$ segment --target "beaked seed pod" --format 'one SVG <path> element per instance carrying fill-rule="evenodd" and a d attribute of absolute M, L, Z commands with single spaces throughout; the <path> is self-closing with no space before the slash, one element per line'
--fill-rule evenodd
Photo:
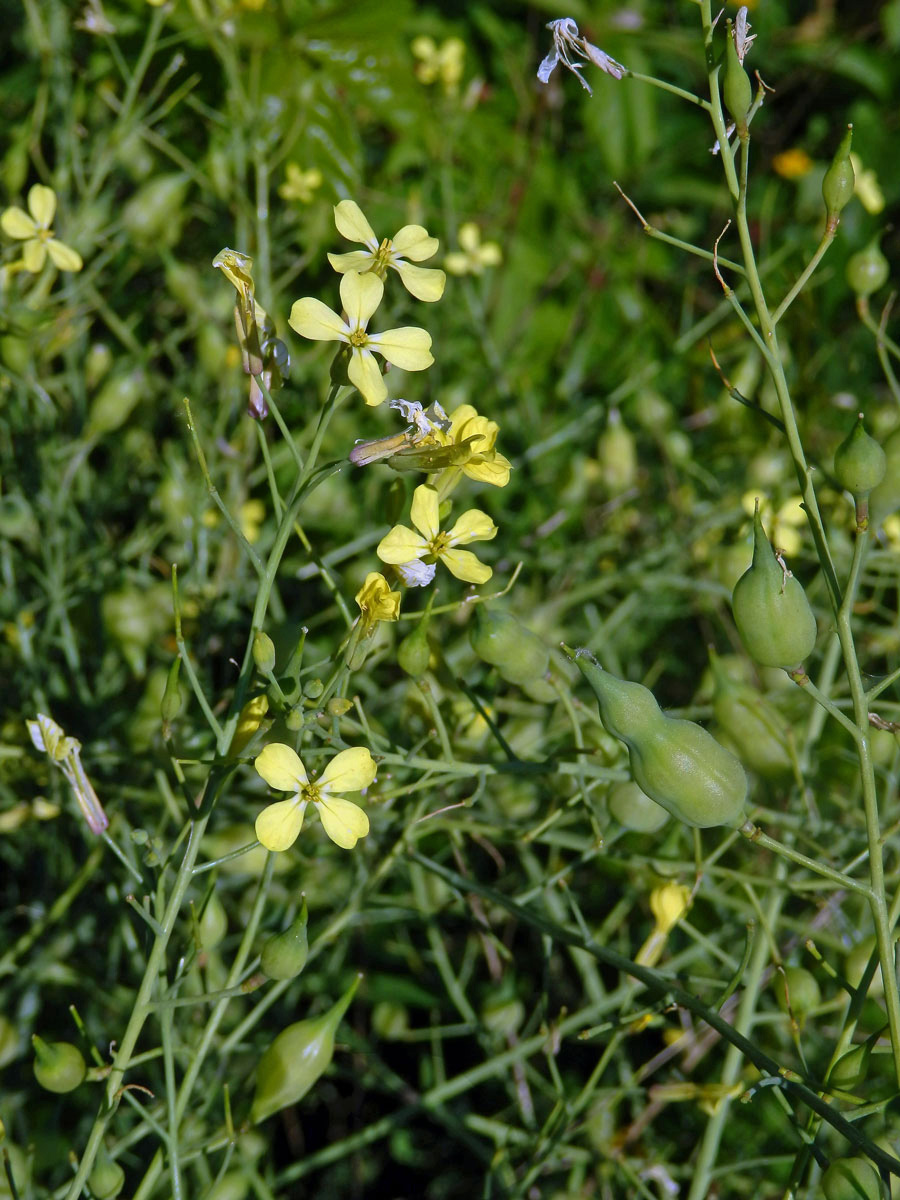
<path fill-rule="evenodd" d="M 743 763 L 764 778 L 775 779 L 791 773 L 792 762 L 780 714 L 756 689 L 731 677 L 717 653 L 710 651 L 710 663 L 714 680 L 713 715 L 718 725 Z"/>
<path fill-rule="evenodd" d="M 308 958 L 308 934 L 307 930 L 308 914 L 307 905 L 304 897 L 299 914 L 286 930 L 269 938 L 263 946 L 260 959 L 260 966 L 265 975 L 271 979 L 281 981 L 294 978 L 302 972 Z"/>
<path fill-rule="evenodd" d="M 739 134 L 742 128 L 746 130 L 746 118 L 752 103 L 752 87 L 750 79 L 740 61 L 735 44 L 732 21 L 728 20 L 727 27 L 723 87 L 723 98 L 727 109 L 737 126 Z"/>
<path fill-rule="evenodd" d="M 885 476 L 887 465 L 885 453 L 879 443 L 865 431 L 863 413 L 859 413 L 849 434 L 836 450 L 834 458 L 834 474 L 840 486 L 851 493 L 855 499 L 868 497 L 869 493 L 881 483 Z"/>
<path fill-rule="evenodd" d="M 82 1083 L 86 1075 L 86 1064 L 80 1050 L 69 1042 L 46 1042 L 37 1035 L 32 1035 L 32 1042 L 35 1053 L 33 1068 L 35 1077 L 39 1085 L 49 1091 L 61 1094 L 74 1090 Z"/>
<path fill-rule="evenodd" d="M 817 630 L 814 616 L 802 586 L 777 559 L 763 528 L 757 505 L 754 517 L 754 546 L 752 564 L 735 585 L 732 598 L 734 620 L 747 652 L 757 663 L 790 671 L 803 663 L 815 645 Z"/>
<path fill-rule="evenodd" d="M 823 1200 L 880 1200 L 883 1193 L 878 1175 L 868 1160 L 860 1157 L 833 1160 L 822 1177 L 821 1185 Z"/>
<path fill-rule="evenodd" d="M 597 696 L 603 726 L 627 745 L 634 780 L 643 791 L 671 814 L 689 825 L 702 828 L 724 825 L 738 827 L 746 820 L 745 808 L 748 780 L 738 759 L 723 747 L 702 727 L 690 721 L 669 717 L 663 713 L 651 692 L 640 684 L 619 679 L 605 670 L 585 651 L 574 653 L 568 651 Z"/>
<path fill-rule="evenodd" d="M 852 140 L 852 125 L 849 125 L 825 174 L 823 181 L 822 193 L 826 209 L 826 221 L 828 233 L 832 233 L 836 230 L 842 210 L 853 196 L 855 187 L 855 174 L 850 155 Z"/>
<path fill-rule="evenodd" d="M 879 235 L 862 250 L 851 256 L 847 263 L 846 276 L 848 283 L 858 297 L 868 297 L 883 286 L 889 277 L 890 270 L 888 262 L 879 247 Z"/>
<path fill-rule="evenodd" d="M 501 676 L 508 682 L 519 685 L 525 684 L 541 678 L 549 669 L 549 650 L 541 639 L 511 614 L 482 605 L 476 606 L 474 623 L 470 630 L 470 642 L 475 653 L 484 661 L 496 667 Z"/>
<path fill-rule="evenodd" d="M 333 1056 L 335 1035 L 340 1022 L 358 986 L 361 976 L 357 976 L 350 987 L 331 1009 L 319 1016 L 292 1024 L 279 1034 L 264 1053 L 258 1065 L 256 1088 L 250 1114 L 250 1124 L 257 1124 L 289 1105 L 296 1104 L 314 1085 L 329 1065 Z"/>

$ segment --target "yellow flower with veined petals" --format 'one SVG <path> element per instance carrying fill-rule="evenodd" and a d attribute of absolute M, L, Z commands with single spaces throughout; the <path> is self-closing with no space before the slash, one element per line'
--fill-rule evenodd
<path fill-rule="evenodd" d="M 301 830 L 307 804 L 314 803 L 327 836 L 340 847 L 350 849 L 369 832 L 369 821 L 362 809 L 353 802 L 339 798 L 340 793 L 359 791 L 369 786 L 376 777 L 376 766 L 368 749 L 357 747 L 340 751 L 328 764 L 319 779 L 312 783 L 300 758 L 290 746 L 282 743 L 270 743 L 255 760 L 255 769 L 268 785 L 277 790 L 295 792 L 294 798 L 270 804 L 260 813 L 255 822 L 256 837 L 267 850 L 279 852 L 286 850 L 294 843 Z"/>
<path fill-rule="evenodd" d="M 353 270 L 342 276 L 340 287 L 341 302 L 347 315 L 346 321 L 316 298 L 308 297 L 295 301 L 288 322 L 298 334 L 312 340 L 339 341 L 349 346 L 351 352 L 347 375 L 369 405 L 381 404 L 387 396 L 387 388 L 372 352 L 380 353 L 388 362 L 405 370 L 417 371 L 426 369 L 435 360 L 430 352 L 431 338 L 426 330 L 416 327 L 401 327 L 374 334 L 367 333 L 367 324 L 383 298 L 384 284 L 373 272 L 361 275 Z"/>
<path fill-rule="evenodd" d="M 439 500 L 437 490 L 427 485 L 421 485 L 415 489 L 411 509 L 411 520 L 417 532 L 402 525 L 395 525 L 377 546 L 376 553 L 381 560 L 396 567 L 407 586 L 424 586 L 433 579 L 436 561 L 442 561 L 455 577 L 466 582 L 481 584 L 491 578 L 492 569 L 479 561 L 474 553 L 456 548 L 474 541 L 491 540 L 497 535 L 498 528 L 487 514 L 475 509 L 464 512 L 449 531 L 441 532 L 439 521 Z"/>
<path fill-rule="evenodd" d="M 8 208 L 0 216 L 0 227 L 7 236 L 24 241 L 22 249 L 22 262 L 25 270 L 35 274 L 41 270 L 48 255 L 55 266 L 62 271 L 76 272 L 82 269 L 83 261 L 78 252 L 56 239 L 51 228 L 57 205 L 57 197 L 52 188 L 36 183 L 30 188 L 27 199 L 28 213 L 16 205 Z"/>
<path fill-rule="evenodd" d="M 370 635 L 380 621 L 396 621 L 399 617 L 401 593 L 392 591 L 388 582 L 379 572 L 369 572 L 355 599 L 361 614 L 360 619 L 364 636 Z"/>
<path fill-rule="evenodd" d="M 479 227 L 474 223 L 469 222 L 462 225 L 458 232 L 458 242 L 463 250 L 448 253 L 445 259 L 445 268 L 453 275 L 482 274 L 485 268 L 498 265 L 502 259 L 502 252 L 498 243 L 490 241 L 482 243 Z"/>
<path fill-rule="evenodd" d="M 470 442 L 470 456 L 468 460 L 447 472 L 460 470 L 471 479 L 501 487 L 505 487 L 509 480 L 511 463 L 494 448 L 499 429 L 498 423 L 479 415 L 471 404 L 463 404 L 455 409 L 450 416 L 451 427 L 448 433 L 435 426 L 426 438 L 417 445 L 432 444 L 446 446 L 463 444 L 467 439 L 477 439 Z M 442 485 L 441 491 L 445 495 L 448 489 Z"/>
<path fill-rule="evenodd" d="M 448 94 L 455 94 L 464 70 L 465 44 L 459 37 L 450 37 L 439 46 L 428 35 L 415 38 L 411 45 L 413 55 L 420 60 L 415 67 L 416 77 L 424 84 L 431 84 L 439 79 Z"/>
<path fill-rule="evenodd" d="M 321 171 L 315 167 L 304 171 L 296 162 L 289 162 L 286 166 L 286 180 L 278 187 L 278 195 L 283 199 L 289 201 L 295 200 L 304 204 L 308 204 L 313 200 L 315 191 L 321 186 L 323 179 Z"/>
<path fill-rule="evenodd" d="M 327 255 L 334 270 L 341 274 L 351 271 L 362 273 L 371 271 L 384 281 L 388 268 L 396 270 L 406 288 L 415 298 L 428 302 L 438 301 L 444 293 L 446 277 L 442 270 L 418 267 L 411 264 L 426 260 L 438 252 L 439 240 L 430 236 L 425 228 L 419 225 L 405 225 L 391 238 L 380 241 L 358 205 L 353 200 L 342 200 L 334 209 L 335 223 L 338 230 L 347 240 L 364 243 L 367 250 Z"/>

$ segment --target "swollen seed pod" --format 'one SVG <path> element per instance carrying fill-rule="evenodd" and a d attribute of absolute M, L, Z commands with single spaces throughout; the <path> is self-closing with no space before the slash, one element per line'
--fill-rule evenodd
<path fill-rule="evenodd" d="M 788 1005 L 798 1024 L 802 1026 L 809 1012 L 821 1003 L 821 993 L 817 978 L 809 971 L 799 966 L 789 966 L 784 969 L 784 975 L 776 974 L 773 981 L 778 1004 L 783 1012 L 788 1012 Z"/>
<path fill-rule="evenodd" d="M 361 976 L 357 976 L 349 988 L 335 1005 L 321 1016 L 292 1024 L 280 1033 L 263 1054 L 258 1066 L 256 1088 L 250 1114 L 250 1124 L 257 1124 L 289 1105 L 295 1104 L 307 1094 L 329 1065 L 333 1056 L 335 1034 L 342 1018 L 358 986 Z"/>
<path fill-rule="evenodd" d="M 821 1187 L 824 1200 L 880 1200 L 882 1193 L 881 1184 L 877 1173 L 868 1161 L 862 1157 L 834 1159 L 822 1176 Z"/>
<path fill-rule="evenodd" d="M 118 1163 L 111 1159 L 105 1149 L 101 1148 L 89 1177 L 88 1182 L 91 1194 L 96 1200 L 114 1200 L 121 1192 L 125 1182 L 125 1173 L 123 1169 Z"/>
<path fill-rule="evenodd" d="M 851 493 L 855 500 L 868 497 L 870 492 L 880 484 L 885 476 L 887 465 L 885 453 L 879 443 L 865 431 L 863 414 L 859 413 L 849 434 L 836 450 L 834 458 L 834 474 L 840 486 Z"/>
<path fill-rule="evenodd" d="M 428 638 L 428 630 L 435 593 L 432 589 L 425 612 L 410 634 L 401 641 L 397 650 L 397 661 L 403 671 L 415 679 L 421 678 L 427 670 L 431 656 L 431 650 Z"/>
<path fill-rule="evenodd" d="M 738 828 L 746 818 L 745 809 L 747 779 L 739 760 L 723 747 L 702 727 L 686 720 L 669 717 L 662 712 L 651 692 L 640 684 L 619 679 L 602 668 L 586 651 L 572 652 L 564 647 L 596 694 L 604 727 L 627 745 L 634 780 L 643 791 L 672 815 L 689 825 L 702 828 L 726 825 Z"/>
<path fill-rule="evenodd" d="M 884 479 L 872 492 L 869 500 L 870 518 L 872 525 L 879 528 L 886 518 L 900 510 L 900 427 L 893 429 L 884 441 L 886 468 Z"/>
<path fill-rule="evenodd" d="M 841 1056 L 834 1065 L 828 1077 L 829 1088 L 836 1087 L 846 1090 L 852 1090 L 858 1087 L 864 1080 L 867 1074 L 871 1055 L 871 1048 L 867 1042 L 854 1047 Z"/>
<path fill-rule="evenodd" d="M 69 1042 L 46 1042 L 37 1035 L 32 1035 L 32 1042 L 35 1053 L 33 1068 L 35 1077 L 39 1085 L 49 1091 L 62 1094 L 74 1090 L 82 1083 L 86 1075 L 86 1064 L 80 1050 Z"/>
<path fill-rule="evenodd" d="M 274 670 L 276 660 L 274 643 L 269 635 L 262 631 L 256 631 L 252 646 L 252 654 L 256 668 L 263 674 L 268 674 Z"/>
<path fill-rule="evenodd" d="M 750 79 L 740 61 L 735 44 L 732 21 L 727 21 L 727 29 L 723 86 L 722 93 L 726 107 L 741 134 L 742 128 L 746 131 L 746 118 L 752 103 L 752 87 Z"/>
<path fill-rule="evenodd" d="M 890 270 L 888 262 L 879 247 L 879 234 L 865 248 L 851 256 L 847 263 L 846 276 L 848 283 L 858 297 L 868 297 L 883 286 L 889 277 Z"/>
<path fill-rule="evenodd" d="M 608 805 L 611 815 L 625 828 L 638 832 L 656 832 L 669 820 L 669 814 L 666 809 L 653 800 L 632 780 L 615 783 L 609 794 Z"/>
<path fill-rule="evenodd" d="M 710 661 L 714 682 L 714 689 L 712 701 L 714 718 L 743 763 L 764 778 L 776 779 L 790 773 L 793 768 L 780 714 L 755 688 L 731 678 L 718 654 L 710 650 Z"/>
<path fill-rule="evenodd" d="M 852 140 L 852 125 L 849 125 L 839 145 L 832 161 L 824 176 L 822 190 L 823 198 L 826 208 L 826 225 L 828 233 L 833 233 L 838 225 L 841 211 L 853 196 L 855 187 L 855 175 L 850 155 Z"/>
<path fill-rule="evenodd" d="M 817 632 L 815 619 L 802 586 L 777 559 L 763 528 L 757 504 L 754 520 L 754 546 L 752 564 L 735 585 L 732 598 L 733 617 L 742 641 L 751 658 L 761 665 L 792 670 L 802 664 L 814 647 Z"/>
<path fill-rule="evenodd" d="M 294 978 L 302 972 L 308 958 L 308 934 L 307 930 L 308 914 L 307 905 L 304 897 L 299 914 L 285 931 L 270 937 L 263 946 L 260 958 L 260 966 L 265 975 L 272 979 L 280 981 Z"/>
<path fill-rule="evenodd" d="M 474 623 L 470 630 L 470 642 L 475 653 L 484 661 L 496 667 L 506 681 L 515 684 L 525 684 L 541 678 L 549 669 L 549 650 L 541 639 L 511 614 L 480 605 L 475 608 Z"/>

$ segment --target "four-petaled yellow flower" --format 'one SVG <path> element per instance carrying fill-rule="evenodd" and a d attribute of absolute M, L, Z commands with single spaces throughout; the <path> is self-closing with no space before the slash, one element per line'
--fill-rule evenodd
<path fill-rule="evenodd" d="M 427 485 L 415 488 L 411 509 L 411 521 L 418 533 L 402 525 L 395 525 L 377 546 L 376 553 L 381 560 L 396 567 L 407 586 L 424 586 L 433 580 L 436 561 L 441 560 L 454 576 L 464 581 L 479 584 L 486 582 L 492 575 L 492 569 L 479 561 L 474 553 L 455 548 L 475 541 L 492 540 L 499 531 L 489 516 L 479 510 L 471 509 L 463 513 L 449 531 L 441 532 L 439 522 L 439 500 L 437 490 Z"/>
<path fill-rule="evenodd" d="M 388 582 L 383 575 L 377 572 L 369 572 L 355 599 L 361 614 L 360 620 L 364 637 L 373 633 L 378 622 L 398 620 L 402 593 L 392 591 Z"/>
<path fill-rule="evenodd" d="M 441 299 L 446 281 L 445 273 L 438 269 L 417 267 L 411 264 L 431 258 L 438 251 L 439 239 L 430 236 L 424 227 L 417 225 L 405 225 L 391 238 L 380 241 L 357 204 L 350 200 L 342 200 L 334 209 L 336 228 L 346 239 L 366 244 L 366 250 L 326 255 L 334 270 L 341 274 L 351 271 L 362 273 L 372 272 L 384 281 L 388 267 L 396 270 L 407 290 L 420 301 L 433 302 Z"/>
<path fill-rule="evenodd" d="M 369 786 L 376 777 L 376 766 L 368 749 L 357 747 L 340 751 L 328 764 L 319 779 L 312 783 L 300 758 L 290 746 L 282 743 L 270 743 L 255 760 L 255 769 L 271 788 L 296 793 L 291 799 L 270 804 L 257 816 L 255 828 L 258 841 L 270 851 L 285 851 L 292 845 L 300 833 L 307 803 L 315 804 L 326 835 L 340 847 L 350 849 L 369 832 L 369 821 L 362 809 L 353 802 L 338 797 L 340 793 L 359 791 Z"/>
<path fill-rule="evenodd" d="M 453 275 L 482 274 L 485 268 L 498 265 L 502 259 L 502 252 L 498 243 L 490 241 L 482 243 L 479 227 L 474 223 L 469 222 L 462 225 L 458 232 L 458 240 L 461 250 L 448 253 L 445 259 L 445 268 Z"/>
<path fill-rule="evenodd" d="M 76 272 L 82 269 L 83 263 L 81 256 L 75 250 L 56 239 L 51 228 L 56 209 L 57 200 L 55 192 L 49 187 L 36 183 L 29 191 L 27 199 L 28 213 L 16 205 L 8 208 L 0 216 L 0 226 L 9 237 L 25 241 L 22 250 L 22 264 L 27 272 L 36 273 L 41 270 L 48 254 L 52 262 L 59 270 Z"/>
<path fill-rule="evenodd" d="M 286 180 L 278 187 L 278 195 L 283 199 L 289 201 L 295 200 L 304 204 L 310 203 L 314 197 L 314 192 L 322 185 L 323 179 L 320 169 L 314 168 L 303 170 L 296 162 L 289 162 L 286 166 Z"/>
<path fill-rule="evenodd" d="M 347 376 L 370 406 L 380 404 L 387 396 L 387 388 L 372 351 L 379 353 L 389 362 L 405 370 L 417 371 L 426 369 L 435 360 L 430 352 L 431 338 L 426 330 L 416 327 L 401 327 L 374 334 L 367 333 L 367 324 L 383 298 L 384 284 L 373 272 L 362 275 L 352 271 L 343 275 L 340 285 L 341 300 L 347 316 L 346 321 L 316 298 L 306 297 L 294 302 L 288 322 L 296 332 L 309 339 L 344 342 L 351 350 Z"/>
<path fill-rule="evenodd" d="M 447 495 L 450 489 L 444 482 L 444 478 L 459 470 L 471 479 L 501 487 L 506 486 L 509 480 L 511 463 L 494 448 L 499 428 L 497 423 L 479 415 L 473 405 L 463 404 L 455 409 L 450 416 L 450 429 L 447 433 L 434 424 L 428 435 L 417 444 L 422 445 L 434 444 L 443 446 L 460 445 L 468 442 L 469 458 L 458 466 L 449 468 L 441 479 L 440 490 L 442 495 Z"/>
<path fill-rule="evenodd" d="M 439 47 L 430 36 L 419 36 L 412 41 L 411 48 L 414 56 L 419 60 L 415 68 L 416 76 L 422 83 L 431 84 L 439 80 L 448 94 L 455 94 L 463 73 L 465 52 L 465 44 L 457 37 L 448 38 Z"/>

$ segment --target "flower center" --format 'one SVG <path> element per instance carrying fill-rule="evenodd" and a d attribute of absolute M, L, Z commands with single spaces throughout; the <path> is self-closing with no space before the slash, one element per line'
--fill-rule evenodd
<path fill-rule="evenodd" d="M 448 533 L 440 531 L 430 543 L 430 551 L 435 560 L 445 553 L 445 551 L 451 548 L 452 544 Z"/>
<path fill-rule="evenodd" d="M 300 797 L 303 802 L 318 804 L 322 798 L 318 786 L 314 783 L 310 782 L 303 786 L 300 791 Z"/>
<path fill-rule="evenodd" d="M 349 338 L 349 344 L 355 348 L 362 348 L 367 344 L 368 336 L 365 327 L 359 327 L 351 331 Z"/>
<path fill-rule="evenodd" d="M 374 255 L 371 270 L 384 280 L 387 268 L 389 264 L 393 253 L 391 239 L 383 239 Z"/>

